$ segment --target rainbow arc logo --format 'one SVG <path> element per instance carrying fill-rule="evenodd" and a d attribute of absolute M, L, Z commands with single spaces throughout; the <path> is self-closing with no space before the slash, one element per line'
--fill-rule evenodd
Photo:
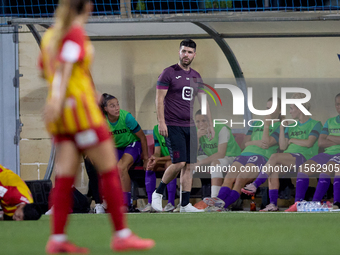
<path fill-rule="evenodd" d="M 210 89 L 217 97 L 222 107 L 222 102 L 220 97 L 216 90 L 211 86 L 207 84 L 203 83 L 203 85 Z M 204 88 L 199 88 L 205 92 L 211 97 L 215 104 L 216 107 L 217 105 L 217 103 L 212 93 L 208 90 Z"/>

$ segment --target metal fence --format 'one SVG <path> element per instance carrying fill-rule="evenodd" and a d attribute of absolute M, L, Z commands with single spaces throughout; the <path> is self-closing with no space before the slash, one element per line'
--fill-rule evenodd
<path fill-rule="evenodd" d="M 339 0 L 244 0 L 246 1 L 238 0 L 93 0 L 93 16 L 122 15 L 127 12 L 130 15 L 146 14 L 150 15 L 165 14 L 200 13 L 238 12 L 252 12 L 275 11 L 330 11 L 339 9 Z M 33 18 L 46 17 L 52 17 L 59 0 L 0 0 L 0 16 L 13 17 Z"/>

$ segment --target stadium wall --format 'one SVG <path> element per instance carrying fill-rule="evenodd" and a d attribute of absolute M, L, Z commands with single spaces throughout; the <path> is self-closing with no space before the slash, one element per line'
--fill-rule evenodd
<path fill-rule="evenodd" d="M 226 39 L 238 60 L 244 74 L 247 83 L 254 88 L 254 104 L 256 108 L 264 109 L 266 100 L 271 96 L 271 85 L 288 87 L 290 82 L 297 84 L 297 80 L 302 82 L 312 93 L 311 110 L 314 119 L 320 120 L 324 123 L 327 118 L 337 115 L 334 106 L 334 96 L 340 92 L 337 87 L 337 80 L 340 76 L 339 69 L 340 64 L 338 56 L 340 39 L 336 37 L 312 38 L 244 38 Z M 119 99 L 121 107 L 131 112 L 144 130 L 151 130 L 156 123 L 155 102 L 155 85 L 159 75 L 165 67 L 175 64 L 178 60 L 178 48 L 180 40 L 161 40 L 157 41 L 94 41 L 96 53 L 93 74 L 94 80 L 99 91 L 113 94 Z M 42 179 L 45 173 L 50 153 L 50 140 L 45 130 L 41 117 L 42 109 L 47 92 L 45 83 L 40 77 L 35 64 L 39 53 L 39 48 L 32 35 L 28 33 L 21 33 L 19 37 L 19 55 L 20 73 L 24 74 L 20 81 L 20 105 L 21 119 L 24 124 L 20 143 L 21 175 L 24 180 Z M 203 79 L 208 80 L 212 78 L 234 78 L 232 71 L 224 55 L 215 42 L 210 39 L 196 40 L 198 46 L 197 55 L 192 67 L 201 73 Z M 232 119 L 232 101 L 230 95 L 226 92 L 221 92 L 223 107 L 214 105 L 210 102 L 214 118 Z M 86 174 L 82 170 L 76 186 L 85 187 L 87 183 Z"/>

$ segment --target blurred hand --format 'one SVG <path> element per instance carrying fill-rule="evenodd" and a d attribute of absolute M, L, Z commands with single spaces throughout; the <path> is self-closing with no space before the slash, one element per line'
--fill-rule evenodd
<path fill-rule="evenodd" d="M 165 137 L 168 137 L 168 131 L 167 127 L 165 123 L 160 123 L 158 126 L 158 128 L 159 134 Z"/>
<path fill-rule="evenodd" d="M 150 159 L 144 159 L 143 162 L 143 169 L 145 170 L 149 169 L 147 167 L 149 160 Z"/>
<path fill-rule="evenodd" d="M 200 137 L 204 136 L 208 134 L 208 130 L 206 129 L 199 129 L 198 128 L 197 133 L 198 138 L 202 138 Z"/>
<path fill-rule="evenodd" d="M 209 126 L 208 129 L 208 136 L 209 140 L 212 140 L 215 136 L 215 131 L 213 127 L 211 126 Z"/>
<path fill-rule="evenodd" d="M 261 146 L 259 146 L 263 149 L 268 149 L 269 148 L 269 144 L 267 142 L 261 141 Z"/>
<path fill-rule="evenodd" d="M 44 122 L 47 124 L 51 123 L 55 121 L 60 117 L 62 109 L 62 101 L 59 99 L 52 99 L 46 103 L 44 108 L 43 115 Z"/>
<path fill-rule="evenodd" d="M 147 170 L 153 170 L 155 166 L 156 162 L 156 157 L 153 156 L 153 155 L 149 158 L 148 163 L 146 169 Z"/>

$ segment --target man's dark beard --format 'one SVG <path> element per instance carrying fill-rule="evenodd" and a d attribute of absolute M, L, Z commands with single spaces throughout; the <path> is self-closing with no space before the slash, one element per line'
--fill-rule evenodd
<path fill-rule="evenodd" d="M 180 59 L 180 63 L 183 67 L 187 67 L 191 64 L 192 60 L 190 62 L 190 58 L 188 64 L 185 64 L 182 59 Z"/>

